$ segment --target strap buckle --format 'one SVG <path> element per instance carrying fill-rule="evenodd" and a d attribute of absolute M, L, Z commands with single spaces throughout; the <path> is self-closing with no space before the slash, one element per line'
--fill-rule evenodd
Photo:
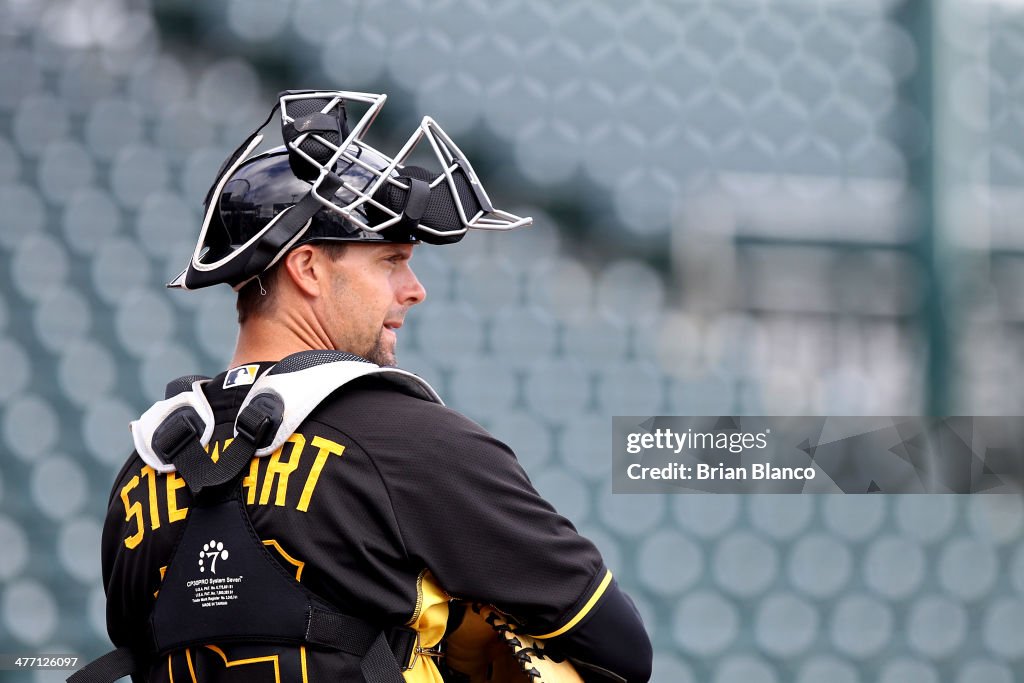
<path fill-rule="evenodd" d="M 387 632 L 387 639 L 401 671 L 409 671 L 415 666 L 416 656 L 422 648 L 420 648 L 420 635 L 418 631 L 404 627 L 396 627 Z"/>
<path fill-rule="evenodd" d="M 261 394 L 252 400 L 238 416 L 235 427 L 238 435 L 242 437 L 258 449 L 271 441 L 275 433 L 282 423 L 284 406 L 280 398 L 272 394 Z"/>
<path fill-rule="evenodd" d="M 164 463 L 173 464 L 174 460 L 183 452 L 190 443 L 200 440 L 203 430 L 201 426 L 202 420 L 194 408 L 187 405 L 172 412 L 159 426 L 154 432 L 152 439 L 153 451 Z"/>
<path fill-rule="evenodd" d="M 424 656 L 439 659 L 443 659 L 447 656 L 443 649 L 442 643 L 440 643 L 432 648 L 425 648 L 418 646 L 415 649 L 415 654 L 419 656 Z"/>
<path fill-rule="evenodd" d="M 405 627 L 399 627 L 389 632 L 388 637 L 389 643 L 402 671 L 408 671 L 413 669 L 419 656 L 442 659 L 446 656 L 443 650 L 443 641 L 431 648 L 421 647 L 421 635 L 419 631 Z"/>

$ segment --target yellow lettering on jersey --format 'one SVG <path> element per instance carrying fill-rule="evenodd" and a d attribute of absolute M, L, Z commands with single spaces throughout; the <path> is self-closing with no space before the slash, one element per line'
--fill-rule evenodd
<path fill-rule="evenodd" d="M 336 455 L 341 456 L 346 447 L 337 443 L 319 436 L 315 436 L 311 444 L 319 449 L 313 465 L 303 488 L 297 508 L 300 511 L 307 512 L 311 497 L 320 475 L 329 455 Z"/>
<path fill-rule="evenodd" d="M 264 505 L 268 503 L 271 490 L 276 478 L 277 482 L 275 502 L 275 506 L 284 506 L 286 501 L 286 494 L 289 475 L 297 468 L 302 451 L 305 445 L 305 438 L 300 434 L 296 433 L 291 435 L 287 442 L 292 444 L 289 460 L 281 462 L 284 446 L 277 450 L 270 458 L 260 497 L 260 504 Z"/>
<path fill-rule="evenodd" d="M 242 486 L 247 492 L 247 504 L 251 505 L 255 503 L 258 477 L 259 465 L 262 458 L 254 457 L 251 461 L 248 474 L 243 479 Z"/>
<path fill-rule="evenodd" d="M 156 471 L 151 467 L 147 465 L 141 469 L 141 476 L 147 480 L 148 499 L 149 505 L 150 526 L 153 531 L 160 527 L 160 519 L 157 495 L 156 490 Z"/>
<path fill-rule="evenodd" d="M 188 507 L 179 509 L 177 506 L 177 490 L 185 486 L 185 482 L 174 471 L 166 475 L 166 492 L 168 515 L 169 524 L 187 518 Z"/>
<path fill-rule="evenodd" d="M 129 502 L 129 493 L 139 485 L 139 476 L 136 475 L 121 489 L 120 496 L 125 508 L 125 521 L 135 520 L 136 528 L 136 532 L 123 540 L 128 549 L 134 549 L 142 541 L 144 534 L 143 516 L 141 503 L 137 501 Z"/>

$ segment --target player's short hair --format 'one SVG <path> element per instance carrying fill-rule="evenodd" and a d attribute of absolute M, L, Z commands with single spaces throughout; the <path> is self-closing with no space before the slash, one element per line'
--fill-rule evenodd
<path fill-rule="evenodd" d="M 256 316 L 265 315 L 270 312 L 276 298 L 276 285 L 280 275 L 284 257 L 273 266 L 243 286 L 238 292 L 236 303 L 239 325 Z M 333 261 L 340 259 L 346 251 L 348 246 L 345 242 L 331 241 L 322 241 L 311 244 L 320 250 Z"/>

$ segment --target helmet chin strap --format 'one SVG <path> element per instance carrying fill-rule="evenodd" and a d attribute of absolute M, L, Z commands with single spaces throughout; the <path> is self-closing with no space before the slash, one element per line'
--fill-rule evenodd
<path fill-rule="evenodd" d="M 273 227 L 264 234 L 263 238 L 257 241 L 244 266 L 243 273 L 249 276 L 235 287 L 239 288 L 274 264 L 303 234 L 307 230 L 314 215 L 322 209 L 322 203 L 316 199 L 311 189 L 298 203 L 281 213 L 274 222 Z M 332 173 L 315 191 L 329 198 L 341 187 L 342 179 Z"/>
<path fill-rule="evenodd" d="M 410 234 L 419 226 L 420 222 L 427 210 L 433 194 L 429 185 L 425 180 L 409 176 L 403 175 L 399 177 L 410 186 L 402 208 L 402 217 L 396 227 Z"/>

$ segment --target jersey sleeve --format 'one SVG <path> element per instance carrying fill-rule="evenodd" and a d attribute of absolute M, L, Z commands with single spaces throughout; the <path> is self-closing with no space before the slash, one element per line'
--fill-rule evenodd
<path fill-rule="evenodd" d="M 101 538 L 102 575 L 107 599 L 106 608 L 108 636 L 117 647 L 126 646 L 144 650 L 148 647 L 144 625 L 152 604 L 152 596 L 159 587 L 157 574 L 145 571 L 147 567 L 155 565 L 155 554 L 165 550 L 163 543 L 140 544 L 137 549 L 138 558 L 133 558 L 124 541 L 131 535 L 128 505 L 120 496 L 129 480 L 137 480 L 144 462 L 134 453 L 126 462 L 115 479 L 110 495 Z"/>

